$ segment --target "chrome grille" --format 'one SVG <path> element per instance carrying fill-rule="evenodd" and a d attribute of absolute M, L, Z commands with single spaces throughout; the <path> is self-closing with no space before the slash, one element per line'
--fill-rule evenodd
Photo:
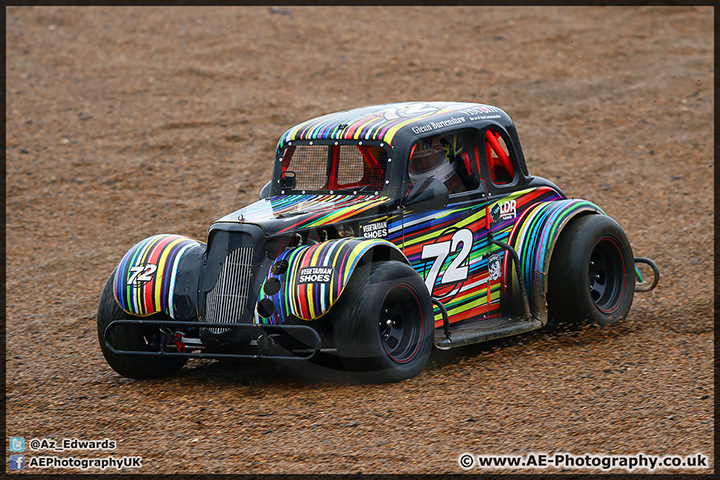
<path fill-rule="evenodd" d="M 207 322 L 230 323 L 238 322 L 246 306 L 250 289 L 252 270 L 252 262 L 254 251 L 252 246 L 237 248 L 226 257 L 215 285 L 208 293 L 206 299 L 206 318 Z M 220 328 L 212 328 L 208 331 L 218 334 L 228 330 Z"/>

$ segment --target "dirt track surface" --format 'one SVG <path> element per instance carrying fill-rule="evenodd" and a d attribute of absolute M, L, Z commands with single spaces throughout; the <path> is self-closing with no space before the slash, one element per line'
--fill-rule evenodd
<path fill-rule="evenodd" d="M 707 455 L 713 465 L 713 11 L 710 7 L 630 8 L 322 7 L 184 8 L 12 8 L 7 9 L 7 224 L 7 435 L 31 438 L 113 439 L 119 444 L 114 452 L 26 452 L 26 459 L 43 454 L 61 457 L 143 456 L 141 473 L 460 473 L 459 454 L 525 454 L 529 453 Z M 123 254 L 140 239 L 159 233 L 177 233 L 204 240 L 210 222 L 254 200 L 269 176 L 275 143 L 286 128 L 311 117 L 356 106 L 408 100 L 452 100 L 487 103 L 503 108 L 515 120 L 531 173 L 555 181 L 569 196 L 594 201 L 625 228 L 636 255 L 653 258 L 661 268 L 663 279 L 654 293 L 637 294 L 628 320 L 617 326 L 560 333 L 538 333 L 432 355 L 428 366 L 419 377 L 393 385 L 355 385 L 299 375 L 278 364 L 193 361 L 174 377 L 136 382 L 116 375 L 102 358 L 95 330 L 95 314 L 102 285 Z M 26 469 L 31 473 L 72 473 L 80 469 Z"/>

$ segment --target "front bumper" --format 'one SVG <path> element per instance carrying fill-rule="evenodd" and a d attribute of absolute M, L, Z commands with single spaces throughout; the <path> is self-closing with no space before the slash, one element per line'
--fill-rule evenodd
<path fill-rule="evenodd" d="M 164 320 L 122 319 L 111 322 L 104 331 L 105 344 L 109 351 L 117 355 L 132 355 L 216 359 L 258 359 L 267 358 L 289 360 L 310 360 L 321 351 L 321 340 L 319 334 L 312 327 L 304 325 L 268 325 Z M 213 329 L 219 327 L 225 330 L 237 330 L 252 338 L 249 345 L 234 352 L 207 352 L 199 339 L 186 336 L 184 331 L 193 330 Z M 160 340 L 156 344 L 148 345 L 143 349 L 130 350 L 117 348 L 111 344 L 112 330 L 132 325 L 154 328 L 161 332 Z M 299 348 L 292 348 L 290 344 L 300 344 Z M 287 342 L 288 338 L 294 342 Z"/>

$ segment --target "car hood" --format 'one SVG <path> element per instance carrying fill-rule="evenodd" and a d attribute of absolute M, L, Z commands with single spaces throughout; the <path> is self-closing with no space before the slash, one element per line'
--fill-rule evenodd
<path fill-rule="evenodd" d="M 391 202 L 389 197 L 373 195 L 282 195 L 261 200 L 234 212 L 220 219 L 216 223 L 250 223 L 259 225 L 269 234 L 289 233 L 296 229 L 321 227 L 375 214 L 383 206 L 388 207 Z"/>

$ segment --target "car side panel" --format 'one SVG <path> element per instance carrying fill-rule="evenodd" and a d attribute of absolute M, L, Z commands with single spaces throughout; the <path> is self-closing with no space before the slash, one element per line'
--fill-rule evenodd
<path fill-rule="evenodd" d="M 512 228 L 524 211 L 540 202 L 551 202 L 562 198 L 554 189 L 544 187 L 521 190 L 482 201 L 475 200 L 452 203 L 441 211 L 407 212 L 403 219 L 404 235 L 403 251 L 412 265 L 425 281 L 433 296 L 440 299 L 447 310 L 451 324 L 478 320 L 498 315 L 501 308 L 500 301 L 505 269 L 500 269 L 506 252 L 488 241 L 488 230 L 492 231 L 494 239 L 506 242 Z M 442 314 L 435 308 L 435 328 L 442 327 Z M 473 242 L 471 248 L 467 249 L 464 244 L 465 240 Z"/>

